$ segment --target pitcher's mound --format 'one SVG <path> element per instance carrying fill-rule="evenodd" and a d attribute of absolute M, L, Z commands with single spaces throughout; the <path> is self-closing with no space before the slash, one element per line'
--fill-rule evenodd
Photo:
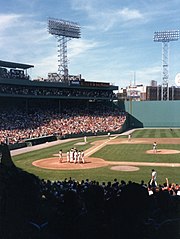
<path fill-rule="evenodd" d="M 62 170 L 72 170 L 85 169 L 89 169 L 101 167 L 104 167 L 108 165 L 108 163 L 102 159 L 98 158 L 86 158 L 85 161 L 87 161 L 83 164 L 84 163 L 68 163 L 65 161 L 64 161 L 61 163 L 59 163 L 59 158 L 58 158 L 52 157 L 54 158 L 49 158 L 37 160 L 33 162 L 32 161 L 32 165 L 38 167 L 47 169 Z"/>
<path fill-rule="evenodd" d="M 179 154 L 180 152 L 179 150 L 164 149 L 158 149 L 156 153 L 152 150 L 147 150 L 146 153 L 149 154 Z"/>

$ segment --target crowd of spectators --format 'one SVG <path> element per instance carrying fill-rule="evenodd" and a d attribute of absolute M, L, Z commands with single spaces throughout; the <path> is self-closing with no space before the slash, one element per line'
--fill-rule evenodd
<path fill-rule="evenodd" d="M 11 144 L 23 142 L 28 139 L 36 138 L 44 136 L 56 135 L 62 137 L 73 134 L 82 134 L 91 133 L 96 134 L 99 132 L 105 133 L 108 132 L 118 132 L 121 128 L 126 119 L 126 114 L 121 112 L 115 111 L 107 111 L 104 113 L 95 110 L 93 113 L 88 113 L 82 110 L 80 111 L 74 109 L 68 110 L 62 113 L 56 113 L 52 110 L 36 110 L 29 113 L 18 110 L 14 108 L 10 111 L 5 110 L 1 112 L 0 125 L 0 135 L 1 141 Z"/>
<path fill-rule="evenodd" d="M 0 84 L 0 94 L 9 95 L 37 96 L 42 96 L 61 97 L 77 97 L 90 98 L 88 97 L 97 98 L 104 98 L 115 99 L 116 97 L 112 90 L 101 90 L 95 89 L 97 90 L 89 89 L 84 89 L 76 88 L 78 89 L 70 88 L 50 87 L 29 86 L 13 85 L 3 84 Z"/>
<path fill-rule="evenodd" d="M 10 69 L 0 67 L 0 78 L 11 79 L 22 79 L 29 80 L 30 77 L 24 73 L 24 70 Z"/>

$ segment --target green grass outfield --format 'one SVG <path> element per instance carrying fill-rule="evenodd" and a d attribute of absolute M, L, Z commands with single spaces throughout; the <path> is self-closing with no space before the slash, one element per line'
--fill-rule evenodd
<path fill-rule="evenodd" d="M 52 154 L 57 154 L 60 148 L 65 152 L 72 147 L 74 147 L 77 142 L 82 142 L 82 139 L 76 140 L 58 145 L 15 156 L 13 156 L 13 160 L 16 165 L 20 168 L 36 175 L 42 178 L 52 180 L 62 180 L 71 177 L 79 181 L 87 178 L 91 180 L 95 180 L 101 182 L 113 181 L 116 177 L 120 182 L 120 180 L 140 182 L 142 179 L 147 183 L 151 176 L 151 171 L 152 167 L 141 166 L 138 171 L 130 172 L 115 171 L 110 169 L 110 166 L 100 168 L 69 171 L 65 170 L 52 170 L 42 169 L 32 166 L 32 162 L 37 159 L 46 158 L 52 157 Z M 145 151 L 152 148 L 152 144 L 121 144 L 115 145 L 108 145 L 104 147 L 92 155 L 92 157 L 99 157 L 109 161 L 118 161 L 149 162 L 174 163 L 180 163 L 180 154 L 164 155 L 149 155 L 145 153 Z M 180 138 L 180 129 L 144 129 L 135 131 L 132 135 L 133 138 Z M 158 167 L 154 167 L 158 174 L 158 183 L 164 183 L 167 176 L 170 182 L 174 182 L 180 184 L 180 167 Z M 88 139 L 88 144 L 84 145 L 80 145 L 76 146 L 80 150 L 85 150 L 91 147 L 91 143 L 96 140 L 103 139 L 100 137 L 93 137 Z M 164 144 L 160 145 L 158 143 L 158 148 L 173 149 L 180 150 L 180 145 L 170 143 L 165 145 Z M 121 137 L 127 137 L 126 135 Z"/>

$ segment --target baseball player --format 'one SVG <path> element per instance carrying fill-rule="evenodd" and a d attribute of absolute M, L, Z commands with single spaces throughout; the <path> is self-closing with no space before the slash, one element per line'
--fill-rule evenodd
<path fill-rule="evenodd" d="M 63 159 L 62 150 L 59 150 L 59 161 L 61 164 Z"/>

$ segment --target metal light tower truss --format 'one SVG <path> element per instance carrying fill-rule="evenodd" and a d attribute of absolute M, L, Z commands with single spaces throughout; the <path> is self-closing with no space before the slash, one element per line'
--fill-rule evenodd
<path fill-rule="evenodd" d="M 172 41 L 177 41 L 179 38 L 179 30 L 170 30 L 166 31 L 159 31 L 154 33 L 154 42 L 161 42 L 162 44 L 162 79 L 161 96 L 161 100 L 169 100 L 169 90 L 168 86 L 169 74 L 169 42 Z"/>
<path fill-rule="evenodd" d="M 59 74 L 61 77 L 61 81 L 66 82 L 68 81 L 68 67 L 67 48 L 67 42 L 73 38 L 80 38 L 80 26 L 76 23 L 68 21 L 55 19 L 50 18 L 48 21 L 48 29 L 50 34 L 55 36 L 57 38 L 58 44 L 58 63 L 59 61 L 58 70 Z"/>

